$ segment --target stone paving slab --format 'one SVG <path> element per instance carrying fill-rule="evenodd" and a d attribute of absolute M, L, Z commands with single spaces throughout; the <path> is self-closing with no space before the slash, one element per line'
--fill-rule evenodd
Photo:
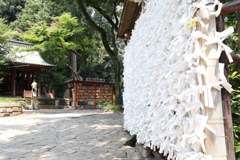
<path fill-rule="evenodd" d="M 105 112 L 102 110 L 79 110 L 63 109 L 61 110 L 45 110 L 23 111 L 23 114 L 13 117 L 0 117 L 0 160 L 97 160 L 128 159 L 126 154 L 127 154 L 128 147 L 123 145 L 131 136 L 122 128 L 123 120 L 123 113 L 113 113 Z"/>

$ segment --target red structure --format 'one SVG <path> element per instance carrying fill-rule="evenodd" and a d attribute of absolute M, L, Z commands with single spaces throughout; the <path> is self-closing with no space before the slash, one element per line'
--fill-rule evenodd
<path fill-rule="evenodd" d="M 77 109 L 98 109 L 102 108 L 101 104 L 104 103 L 109 102 L 107 103 L 113 104 L 113 103 L 114 83 L 104 83 L 88 82 L 78 81 L 74 81 L 74 91 L 73 98 L 74 108 Z"/>

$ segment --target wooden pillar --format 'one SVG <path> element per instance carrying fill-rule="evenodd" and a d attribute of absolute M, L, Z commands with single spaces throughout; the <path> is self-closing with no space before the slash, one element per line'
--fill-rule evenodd
<path fill-rule="evenodd" d="M 237 13 L 237 21 L 238 23 L 237 22 L 238 28 L 238 41 L 240 45 L 240 11 L 235 12 Z"/>
<path fill-rule="evenodd" d="M 115 84 L 111 85 L 111 94 L 112 102 L 112 106 L 114 103 L 114 85 Z"/>
<path fill-rule="evenodd" d="M 95 83 L 94 85 L 94 106 L 95 110 L 97 106 L 97 87 Z"/>
<path fill-rule="evenodd" d="M 74 86 L 72 90 L 73 94 L 73 100 L 74 108 L 77 109 L 77 87 L 78 83 L 77 82 L 73 82 Z"/>
<path fill-rule="evenodd" d="M 212 87 L 211 91 L 212 97 L 214 99 L 211 100 L 214 105 L 213 108 L 208 107 L 210 106 L 205 106 L 205 108 L 203 112 L 206 112 L 202 115 L 207 115 L 209 119 L 207 123 L 217 132 L 214 134 L 207 129 L 205 129 L 205 132 L 208 136 L 205 141 L 206 148 L 206 152 L 207 156 L 208 154 L 213 156 L 213 160 L 227 160 L 226 140 L 224 129 L 223 114 L 221 91 L 218 90 Z M 210 59 L 205 63 L 207 74 L 206 81 L 205 85 L 217 83 L 219 80 L 219 59 Z M 209 19 L 209 25 L 207 29 L 206 30 L 208 33 L 209 37 L 215 37 L 216 26 L 215 21 L 215 17 L 214 19 L 213 17 Z M 212 50 L 214 51 L 206 51 L 204 54 L 207 56 L 212 55 L 210 56 L 216 55 L 216 51 Z M 208 48 L 213 48 L 217 49 L 217 44 L 213 44 L 211 45 L 206 46 L 206 50 Z"/>
<path fill-rule="evenodd" d="M 24 87 L 24 90 L 27 90 L 27 74 L 24 70 L 24 72 L 22 72 L 22 83 Z M 26 76 L 26 77 L 25 78 L 25 76 Z"/>
<path fill-rule="evenodd" d="M 26 72 L 27 75 L 26 80 L 27 85 L 26 83 L 27 86 L 27 90 L 31 90 L 31 81 L 30 77 L 31 79 L 30 74 L 32 73 Z"/>
<path fill-rule="evenodd" d="M 25 80 L 23 79 L 25 79 L 24 75 L 25 77 L 25 73 L 23 72 L 21 72 L 21 83 L 23 87 L 24 90 L 25 88 Z"/>
<path fill-rule="evenodd" d="M 217 132 L 215 134 L 210 131 L 206 128 L 204 131 L 207 137 L 204 141 L 205 146 L 206 150 L 205 155 L 212 155 L 213 160 L 227 160 L 226 140 L 225 137 L 224 128 L 222 103 L 221 92 L 210 85 L 219 82 L 219 61 L 217 57 L 217 44 L 205 44 L 206 40 L 202 38 L 199 38 L 198 41 L 201 50 L 201 54 L 207 57 L 213 57 L 206 60 L 200 58 L 200 66 L 204 67 L 206 71 L 206 75 L 202 75 L 203 82 L 203 86 L 206 91 L 202 94 L 201 99 L 205 109 L 202 109 L 202 115 L 207 116 L 208 118 L 207 124 Z M 206 27 L 202 27 L 198 22 L 197 25 L 197 31 L 199 31 L 207 36 L 211 38 L 215 38 L 216 26 L 216 22 L 214 17 L 209 17 L 209 19 L 205 18 L 201 19 L 205 26 Z M 199 11 L 196 14 L 197 17 L 203 17 Z M 210 107 L 210 103 L 214 105 Z M 202 0 L 198 0 L 199 3 Z"/>
<path fill-rule="evenodd" d="M 41 95 L 42 91 L 42 87 L 41 80 L 41 75 L 42 74 L 38 73 L 38 78 L 37 83 L 38 85 L 37 96 L 41 97 L 42 93 Z"/>
<path fill-rule="evenodd" d="M 14 68 L 12 76 L 12 95 L 13 97 L 16 96 L 16 84 L 15 80 L 16 76 L 16 71 Z"/>
<path fill-rule="evenodd" d="M 231 100 L 230 95 L 225 88 L 222 88 L 221 93 L 223 102 L 224 118 L 225 116 L 224 123 L 225 133 L 227 144 L 227 148 L 228 152 L 227 159 L 229 160 L 233 160 L 237 159 L 235 157 L 234 142 L 233 127 L 232 120 L 232 116 L 230 100 Z M 219 60 L 220 63 L 224 63 L 225 65 L 224 70 L 224 74 L 228 81 L 228 64 L 229 62 L 225 52 L 222 52 L 222 53 Z M 220 31 L 224 31 L 225 27 L 224 26 L 224 16 L 220 15 L 217 19 L 217 31 L 222 32 Z"/>

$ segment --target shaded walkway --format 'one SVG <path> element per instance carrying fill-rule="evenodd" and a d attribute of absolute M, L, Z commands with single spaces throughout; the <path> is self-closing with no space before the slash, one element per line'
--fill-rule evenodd
<path fill-rule="evenodd" d="M 126 147 L 121 147 L 130 137 L 130 135 L 122 129 L 123 117 L 122 113 L 106 113 L 102 110 L 74 110 L 67 109 L 63 110 L 46 110 L 24 111 L 24 114 L 14 117 L 8 117 L 0 118 L 0 159 L 38 160 L 40 159 L 47 160 L 88 160 L 92 159 L 101 160 L 119 158 L 126 158 Z"/>

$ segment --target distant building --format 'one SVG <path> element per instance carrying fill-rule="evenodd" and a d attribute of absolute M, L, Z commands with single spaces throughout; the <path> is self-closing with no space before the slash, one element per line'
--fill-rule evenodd
<path fill-rule="evenodd" d="M 4 81 L 0 84 L 0 96 L 11 96 L 30 97 L 29 93 L 31 93 L 31 84 L 33 80 L 35 78 L 38 84 L 38 96 L 42 95 L 42 91 L 43 83 L 40 78 L 42 73 L 47 72 L 55 66 L 53 65 L 48 63 L 44 60 L 39 52 L 35 51 L 28 52 L 26 51 L 22 51 L 24 52 L 11 53 L 7 55 L 8 60 L 9 58 L 10 64 L 9 69 L 5 71 L 9 73 L 8 75 L 4 77 Z M 31 48 L 31 47 L 30 43 L 26 43 L 17 41 L 9 41 L 9 44 L 13 46 L 14 47 Z"/>

